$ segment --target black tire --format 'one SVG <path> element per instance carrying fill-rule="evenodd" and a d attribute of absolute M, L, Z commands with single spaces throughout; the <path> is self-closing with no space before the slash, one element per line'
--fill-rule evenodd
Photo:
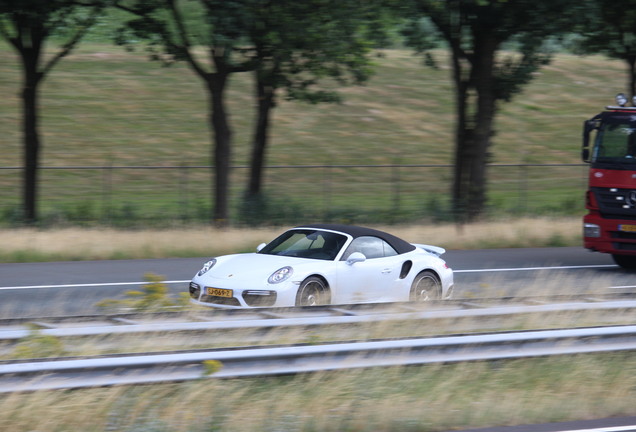
<path fill-rule="evenodd" d="M 636 269 L 636 256 L 611 254 L 616 264 L 625 269 L 629 269 L 632 270 Z"/>
<path fill-rule="evenodd" d="M 434 272 L 427 270 L 419 273 L 413 281 L 410 293 L 410 300 L 421 302 L 437 300 L 441 298 L 442 289 L 440 280 Z"/>
<path fill-rule="evenodd" d="M 324 280 L 315 276 L 311 276 L 304 280 L 301 284 L 297 293 L 296 300 L 296 306 L 315 306 L 327 304 L 330 302 L 330 292 L 328 287 Z"/>

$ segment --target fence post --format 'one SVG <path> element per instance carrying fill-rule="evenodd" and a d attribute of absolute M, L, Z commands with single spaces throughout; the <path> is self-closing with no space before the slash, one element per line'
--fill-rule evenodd
<path fill-rule="evenodd" d="M 111 160 L 109 164 L 104 167 L 103 166 L 102 186 L 102 217 L 108 225 L 111 223 L 112 213 L 112 177 L 113 165 Z"/>
<path fill-rule="evenodd" d="M 189 202 L 188 189 L 188 167 L 186 162 L 182 162 L 179 170 L 180 174 L 179 179 L 179 198 L 178 202 L 181 207 L 181 217 L 183 222 L 187 221 L 189 217 L 188 206 Z"/>
<path fill-rule="evenodd" d="M 331 188 L 332 172 L 332 168 L 331 164 L 327 164 L 324 168 L 325 168 L 324 173 L 324 182 L 323 195 L 324 195 L 323 204 L 324 208 L 322 210 L 323 218 L 327 220 L 328 218 L 329 209 L 331 208 Z"/>
<path fill-rule="evenodd" d="M 520 214 L 527 214 L 528 186 L 528 179 L 527 177 L 528 173 L 528 169 L 527 165 L 523 164 L 519 166 L 519 189 L 518 193 L 519 199 L 519 206 Z"/>

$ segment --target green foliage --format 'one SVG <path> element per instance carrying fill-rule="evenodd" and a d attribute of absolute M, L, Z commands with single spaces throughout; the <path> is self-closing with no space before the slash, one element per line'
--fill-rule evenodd
<path fill-rule="evenodd" d="M 37 326 L 33 326 L 29 335 L 19 340 L 11 355 L 15 358 L 27 358 L 31 359 L 36 358 L 62 357 L 65 353 L 64 346 L 60 339 L 54 336 L 47 335 L 43 335 Z"/>
<path fill-rule="evenodd" d="M 573 49 L 580 54 L 603 53 L 610 57 L 623 60 L 636 54 L 636 0 L 624 0 L 619 4 L 610 0 L 589 0 L 583 3 L 588 6 L 581 10 L 581 19 L 578 26 L 578 36 L 572 45 Z"/>
<path fill-rule="evenodd" d="M 168 287 L 164 282 L 163 276 L 147 273 L 144 278 L 148 283 L 142 286 L 142 290 L 132 290 L 125 292 L 127 299 L 108 299 L 98 302 L 95 306 L 105 309 L 130 309 L 137 312 L 154 312 L 168 309 L 173 310 L 186 307 L 189 303 L 189 295 L 182 292 L 176 300 L 170 297 Z"/>
<path fill-rule="evenodd" d="M 584 17 L 580 21 L 577 37 L 572 44 L 573 49 L 580 54 L 587 54 L 602 53 L 611 58 L 623 60 L 628 68 L 628 85 L 625 90 L 629 97 L 636 94 L 636 0 L 624 0 L 619 4 L 609 0 L 589 0 L 583 3 L 589 6 L 584 9 Z"/>
<path fill-rule="evenodd" d="M 504 43 L 519 54 L 503 54 L 496 62 L 492 73 L 495 80 L 494 94 L 497 99 L 507 101 L 533 78 L 533 73 L 550 61 L 550 54 L 546 49 L 546 41 L 551 41 L 550 36 L 571 32 L 580 18 L 581 2 L 572 0 L 557 0 L 549 2 L 538 2 L 531 0 L 525 0 L 512 2 L 493 0 L 475 0 L 442 3 L 435 0 L 413 0 L 414 8 L 420 13 L 412 16 L 403 31 L 407 44 L 418 52 L 430 56 L 430 51 L 437 46 L 437 42 L 441 36 L 451 48 L 456 61 L 467 61 L 467 71 L 464 85 L 471 89 L 475 84 L 475 76 L 469 71 L 477 70 L 481 67 L 475 56 L 487 56 L 488 44 L 494 44 L 496 51 L 501 49 Z M 431 63 L 431 58 L 427 56 L 427 62 Z"/>

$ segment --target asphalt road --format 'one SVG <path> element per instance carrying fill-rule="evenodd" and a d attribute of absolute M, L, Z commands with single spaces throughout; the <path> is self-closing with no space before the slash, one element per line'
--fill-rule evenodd
<path fill-rule="evenodd" d="M 173 294 L 187 290 L 188 281 L 208 258 L 203 257 L 190 259 L 170 259 L 0 264 L 0 318 L 57 316 L 62 315 L 84 315 L 97 313 L 96 302 L 105 299 L 122 298 L 126 291 L 139 288 L 144 282 L 144 273 L 163 275 Z M 454 270 L 456 287 L 455 297 L 495 297 L 509 295 L 521 295 L 593 292 L 603 293 L 630 290 L 636 291 L 636 273 L 630 273 L 616 266 L 608 255 L 588 252 L 582 248 L 538 248 L 534 249 L 508 249 L 448 251 L 443 257 Z"/>
<path fill-rule="evenodd" d="M 636 431 L 636 417 L 618 417 L 616 418 L 610 418 L 582 421 L 577 421 L 558 423 L 527 425 L 476 429 L 460 432 L 632 432 Z"/>

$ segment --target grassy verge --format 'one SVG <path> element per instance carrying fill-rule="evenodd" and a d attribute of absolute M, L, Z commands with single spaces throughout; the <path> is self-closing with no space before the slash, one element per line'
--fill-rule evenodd
<path fill-rule="evenodd" d="M 387 368 L 319 373 L 290 377 L 235 380 L 203 380 L 190 383 L 110 388 L 64 392 L 0 395 L 0 424 L 4 429 L 17 432 L 38 430 L 55 431 L 81 430 L 86 431 L 153 432 L 246 431 L 436 431 L 475 427 L 561 421 L 636 414 L 636 358 L 630 354 L 606 354 L 506 361 L 491 363 L 470 363 L 401 368 Z"/>
<path fill-rule="evenodd" d="M 589 419 L 636 414 L 636 358 L 630 353 L 605 353 L 544 358 L 323 372 L 294 376 L 230 380 L 202 379 L 194 382 L 130 386 L 69 391 L 46 391 L 0 395 L 0 427 L 14 432 L 83 430 L 89 432 L 116 431 L 121 432 L 328 431 L 433 431 Z M 450 319 L 430 326 L 411 322 L 376 323 L 320 329 L 283 328 L 268 332 L 241 330 L 229 334 L 207 332 L 185 336 L 167 333 L 153 336 L 106 337 L 70 340 L 33 335 L 22 340 L 5 359 L 21 354 L 48 356 L 93 355 L 134 351 L 144 352 L 170 349 L 287 343 L 324 343 L 348 338 L 362 340 L 479 331 L 488 325 L 483 319 L 474 319 L 469 324 Z M 515 316 L 493 323 L 501 330 L 587 325 L 594 325 L 617 316 L 597 316 L 595 312 L 580 313 L 569 312 L 558 315 Z M 633 312 L 624 311 L 623 319 L 633 321 Z M 572 281 L 560 280 L 562 287 L 571 286 Z"/>
<path fill-rule="evenodd" d="M 160 230 L 144 229 L 130 230 L 79 228 L 45 229 L 0 229 L 0 262 L 23 262 L 46 261 L 154 258 L 175 257 L 197 257 L 251 251 L 260 243 L 269 241 L 288 227 L 229 229 L 220 230 L 205 226 Z M 375 226 L 395 234 L 411 242 L 437 245 L 449 249 L 499 248 L 510 247 L 551 247 L 581 245 L 581 224 L 579 218 L 521 218 L 499 221 L 478 223 L 462 226 L 442 224 Z"/>

